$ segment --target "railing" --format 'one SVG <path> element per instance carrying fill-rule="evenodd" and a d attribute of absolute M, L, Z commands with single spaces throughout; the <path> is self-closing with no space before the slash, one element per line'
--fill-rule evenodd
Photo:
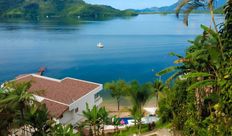
<path fill-rule="evenodd" d="M 99 97 L 95 98 L 95 104 L 98 105 L 99 104 L 103 101 L 101 96 L 97 96 Z"/>

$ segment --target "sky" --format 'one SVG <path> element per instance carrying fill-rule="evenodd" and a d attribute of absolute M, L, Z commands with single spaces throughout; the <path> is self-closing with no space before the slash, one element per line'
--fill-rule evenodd
<path fill-rule="evenodd" d="M 84 0 L 85 2 L 93 4 L 100 4 L 109 5 L 115 8 L 120 9 L 140 9 L 152 7 L 156 7 L 167 6 L 172 4 L 178 1 L 179 0 Z"/>

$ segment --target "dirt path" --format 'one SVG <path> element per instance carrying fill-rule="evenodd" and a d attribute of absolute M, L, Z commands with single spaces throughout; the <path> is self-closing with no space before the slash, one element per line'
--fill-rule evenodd
<path fill-rule="evenodd" d="M 161 128 L 163 129 L 160 129 L 150 132 L 140 135 L 142 136 L 172 136 L 171 131 L 170 133 L 169 129 L 165 128 Z"/>

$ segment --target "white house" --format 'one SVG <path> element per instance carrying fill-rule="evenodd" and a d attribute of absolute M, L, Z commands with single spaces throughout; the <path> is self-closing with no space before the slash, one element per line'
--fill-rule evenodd
<path fill-rule="evenodd" d="M 95 83 L 87 81 L 72 78 L 68 77 L 61 80 L 56 79 L 35 74 L 27 74 L 29 75 L 24 75 L 20 76 L 15 79 L 16 82 L 25 82 L 32 81 L 30 89 L 28 91 L 32 93 L 35 97 L 36 100 L 40 102 L 45 104 L 48 110 L 50 115 L 56 119 L 59 123 L 64 124 L 72 124 L 74 125 L 79 121 L 83 119 L 82 111 L 86 109 L 86 103 L 88 103 L 91 109 L 94 105 L 98 105 L 97 106 L 102 102 L 102 98 L 100 97 L 99 93 L 102 89 L 102 84 Z"/>

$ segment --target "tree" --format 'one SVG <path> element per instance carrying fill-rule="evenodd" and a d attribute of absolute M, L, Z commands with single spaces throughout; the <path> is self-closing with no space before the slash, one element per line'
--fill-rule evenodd
<path fill-rule="evenodd" d="M 26 110 L 26 124 L 28 124 L 31 128 L 32 126 L 32 131 L 34 136 L 46 136 L 46 135 L 51 133 L 52 125 L 54 125 L 55 122 L 54 121 L 49 119 L 48 111 L 45 105 L 40 103 L 35 102 L 35 103 L 31 105 L 29 109 Z"/>
<path fill-rule="evenodd" d="M 78 136 L 78 134 L 74 132 L 73 127 L 70 125 L 66 125 L 56 124 L 53 128 L 51 134 L 53 136 Z"/>
<path fill-rule="evenodd" d="M 26 105 L 28 105 L 32 102 L 34 101 L 34 97 L 30 92 L 29 94 L 28 90 L 31 86 L 31 82 L 18 83 L 14 82 L 10 82 L 6 84 L 5 87 L 7 91 L 6 92 L 8 96 L 5 99 L 1 100 L 0 99 L 0 104 L 4 104 L 4 105 L 8 104 L 17 105 L 18 109 L 19 107 L 21 117 L 21 121 L 23 122 L 25 117 L 24 116 L 24 111 L 26 107 Z"/>
<path fill-rule="evenodd" d="M 132 83 L 131 81 L 130 88 L 130 94 L 133 105 L 133 107 L 131 111 L 133 111 L 134 115 L 132 116 L 134 116 L 138 119 L 138 123 L 139 133 L 139 135 L 141 131 L 142 117 L 144 115 L 143 108 L 146 103 L 152 96 L 152 90 L 153 92 L 152 84 L 148 83 L 143 85 L 140 85 L 137 81 L 133 81 Z"/>
<path fill-rule="evenodd" d="M 110 90 L 111 92 L 111 96 L 116 99 L 117 103 L 117 107 L 118 107 L 117 109 L 119 112 L 120 108 L 120 103 L 121 97 L 126 95 L 128 92 L 127 93 L 128 87 L 125 81 L 121 80 L 117 80 L 119 81 L 114 81 L 110 83 L 106 83 L 104 86 L 105 90 Z"/>
<path fill-rule="evenodd" d="M 25 132 L 26 130 L 29 135 L 37 136 L 56 135 L 72 136 L 77 135 L 73 130 L 73 127 L 69 125 L 68 126 L 64 126 L 60 124 L 56 124 L 54 120 L 50 118 L 49 119 L 48 111 L 45 105 L 35 101 L 34 97 L 28 90 L 31 86 L 31 82 L 15 83 L 17 82 L 8 82 L 10 83 L 5 83 L 3 88 L 0 89 L 0 135 L 4 136 L 11 135 L 9 134 L 15 135 L 17 129 L 21 130 L 22 133 L 19 135 L 26 135 Z"/>
<path fill-rule="evenodd" d="M 103 107 L 99 108 L 95 105 L 94 105 L 92 109 L 90 109 L 88 104 L 86 102 L 86 110 L 84 111 L 83 112 L 84 117 L 86 118 L 85 123 L 89 126 L 90 132 L 91 133 L 93 127 L 93 130 L 94 136 L 98 136 L 99 134 L 100 129 L 102 126 L 102 133 L 104 136 L 104 126 L 108 121 L 109 120 L 108 116 L 108 112 Z"/>
<path fill-rule="evenodd" d="M 156 81 L 153 83 L 154 93 L 155 91 L 156 102 L 156 106 L 158 106 L 158 105 L 159 95 L 158 97 L 160 91 L 161 92 L 165 87 L 162 82 L 163 81 L 158 80 L 154 80 Z"/>
<path fill-rule="evenodd" d="M 165 118 L 171 122 L 176 128 L 184 131 L 185 135 L 232 135 L 232 119 L 231 114 L 232 109 L 231 104 L 232 97 L 231 93 L 232 79 L 231 75 L 232 71 L 231 54 L 232 56 L 231 45 L 232 38 L 231 29 L 231 17 L 232 1 L 229 0 L 225 8 L 225 21 L 218 32 L 216 24 L 215 25 L 213 14 L 212 16 L 212 20 L 214 24 L 215 30 L 212 29 L 203 25 L 201 26 L 204 31 L 203 34 L 198 36 L 195 40 L 190 42 L 192 44 L 186 51 L 185 57 L 176 55 L 179 59 L 175 62 L 179 65 L 168 68 L 158 73 L 159 76 L 167 72 L 173 71 L 177 72 L 172 76 L 175 81 L 173 85 L 168 87 L 170 91 L 166 93 L 166 97 L 162 98 L 159 104 L 159 113 L 163 114 L 168 113 L 172 113 L 170 117 L 161 115 L 161 119 Z M 211 0 L 207 3 L 211 6 L 213 5 Z M 209 8 L 212 12 L 212 7 Z"/>
<path fill-rule="evenodd" d="M 28 92 L 28 90 L 31 86 L 31 82 L 20 83 L 12 82 L 8 82 L 10 83 L 5 83 L 4 86 L 5 91 L 1 94 L 1 95 L 5 98 L 0 100 L 0 107 L 4 107 L 2 108 L 5 113 L 9 113 L 10 112 L 9 116 L 5 115 L 8 117 L 12 116 L 14 118 L 11 118 L 9 123 L 8 126 L 11 125 L 9 129 L 8 127 L 8 130 L 15 127 L 23 127 L 22 129 L 24 134 L 25 130 L 25 122 L 26 124 L 25 115 L 25 110 L 30 107 L 30 104 L 33 103 L 34 99 L 34 96 Z M 18 113 L 19 110 L 19 115 Z"/>
<path fill-rule="evenodd" d="M 9 131 L 14 125 L 15 127 L 15 121 L 14 123 L 15 118 L 17 118 L 16 116 L 15 105 L 8 105 L 0 104 L 0 123 L 1 121 L 0 126 L 0 135 L 5 136 L 6 136 L 11 132 Z M 3 100 L 9 95 L 7 94 L 5 89 L 0 89 L 0 100 Z"/>
<path fill-rule="evenodd" d="M 99 109 L 99 114 L 102 127 L 101 130 L 102 128 L 102 135 L 104 136 L 105 135 L 105 131 L 104 130 L 105 124 L 109 123 L 109 114 L 106 110 L 105 107 L 103 107 Z"/>
<path fill-rule="evenodd" d="M 140 113 L 137 105 L 132 105 L 134 106 L 130 109 L 129 110 L 132 117 L 133 117 L 135 126 L 137 126 L 138 121 L 141 117 L 141 114 Z"/>

